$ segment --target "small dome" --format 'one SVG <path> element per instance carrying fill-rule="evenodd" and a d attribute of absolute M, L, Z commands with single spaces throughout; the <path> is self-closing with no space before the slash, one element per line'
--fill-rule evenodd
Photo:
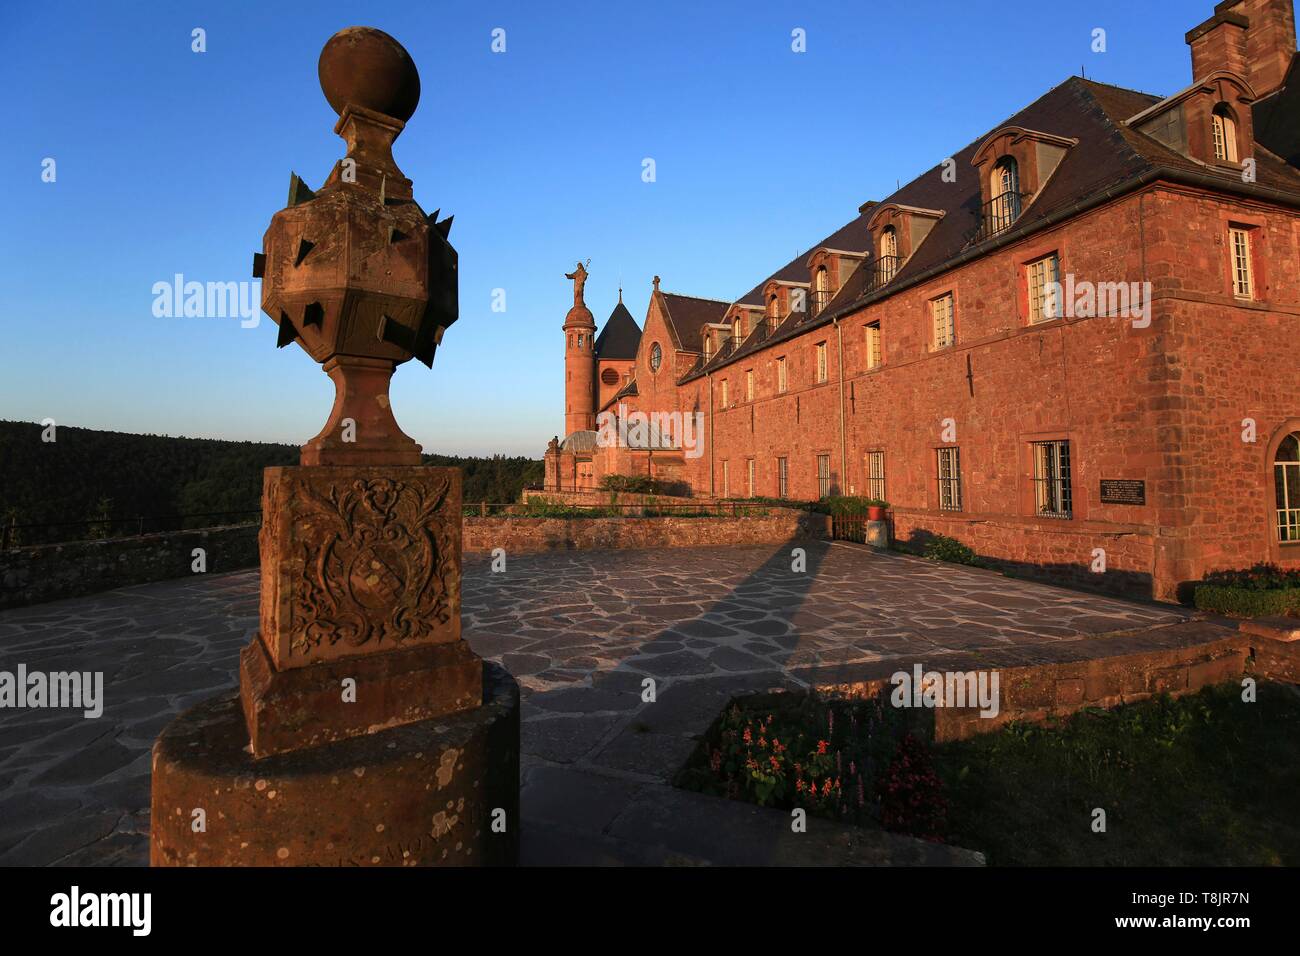
<path fill-rule="evenodd" d="M 593 451 L 597 446 L 598 432 L 589 430 L 574 431 L 562 441 L 560 446 L 561 450 L 582 453 Z"/>

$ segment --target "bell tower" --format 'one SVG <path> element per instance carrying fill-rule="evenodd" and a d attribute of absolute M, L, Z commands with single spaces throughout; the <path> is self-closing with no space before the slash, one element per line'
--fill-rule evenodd
<path fill-rule="evenodd" d="M 565 436 L 577 431 L 595 430 L 595 365 L 594 343 L 596 328 L 593 317 L 584 300 L 584 288 L 588 273 L 583 263 L 579 262 L 574 272 L 565 276 L 574 282 L 574 303 L 567 315 L 562 328 L 565 334 Z"/>

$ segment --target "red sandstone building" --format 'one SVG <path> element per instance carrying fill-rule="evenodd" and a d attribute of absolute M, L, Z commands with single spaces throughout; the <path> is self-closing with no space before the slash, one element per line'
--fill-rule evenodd
<path fill-rule="evenodd" d="M 1300 336 L 1300 68 L 1291 0 L 1227 0 L 1189 34 L 1193 83 L 1164 98 L 1072 77 L 882 201 L 864 203 L 857 217 L 731 303 L 653 291 L 640 335 L 621 303 L 599 337 L 581 297 L 585 270 L 576 273 L 575 304 L 566 321 L 566 437 L 547 453 L 547 488 L 593 488 L 604 474 L 651 474 L 683 479 L 698 496 L 812 499 L 840 492 L 888 499 L 896 536 L 906 542 L 940 532 L 1021 571 L 1170 600 L 1209 571 L 1266 561 L 1300 566 L 1300 404 L 1297 347 Z M 595 430 L 599 413 L 703 413 L 703 444 L 698 450 L 629 448 L 600 440 Z"/>

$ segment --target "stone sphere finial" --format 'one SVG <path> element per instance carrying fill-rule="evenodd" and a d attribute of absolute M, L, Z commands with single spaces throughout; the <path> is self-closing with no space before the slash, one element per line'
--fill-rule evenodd
<path fill-rule="evenodd" d="M 420 80 L 414 61 L 398 41 L 382 31 L 369 27 L 349 27 L 339 31 L 327 41 L 320 54 L 318 69 L 321 88 L 333 111 L 341 114 L 347 105 L 368 109 L 405 122 L 412 116 L 418 104 L 420 93 Z"/>

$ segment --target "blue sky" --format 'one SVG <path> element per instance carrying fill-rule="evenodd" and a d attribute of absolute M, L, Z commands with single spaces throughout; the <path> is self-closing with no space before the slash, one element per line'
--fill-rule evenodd
<path fill-rule="evenodd" d="M 297 346 L 277 351 L 272 321 L 242 329 L 238 319 L 154 317 L 152 286 L 179 273 L 202 282 L 245 280 L 271 215 L 285 204 L 291 169 L 317 187 L 343 149 L 315 75 L 318 52 L 332 32 L 359 23 L 385 29 L 410 51 L 422 74 L 422 102 L 393 151 L 423 208 L 456 215 L 451 237 L 460 252 L 462 317 L 448 332 L 431 371 L 409 362 L 394 377 L 397 420 L 430 453 L 539 455 L 563 422 L 563 318 L 572 298 L 564 273 L 590 257 L 587 301 L 601 323 L 613 307 L 621 278 L 629 309 L 642 322 L 654 273 L 666 290 L 731 300 L 852 217 L 863 200 L 883 197 L 1082 68 L 1090 78 L 1157 93 L 1173 93 L 1191 80 L 1185 32 L 1212 14 L 1213 0 L 820 2 L 298 3 L 165 2 L 7 4 L 0 19 L 0 75 L 7 90 L 6 181 L 0 196 L 0 272 L 4 296 L 0 353 L 0 418 L 159 434 L 302 442 L 319 431 L 333 397 L 326 375 Z M 506 53 L 491 53 L 491 30 L 506 29 Z M 207 53 L 191 52 L 193 28 L 206 30 Z M 807 53 L 791 52 L 793 29 L 806 30 Z M 1106 53 L 1091 52 L 1093 28 L 1106 30 Z M 41 182 L 44 158 L 57 161 L 57 181 Z M 656 161 L 657 182 L 642 182 L 642 159 Z M 506 289 L 506 312 L 490 310 L 494 288 Z"/>

